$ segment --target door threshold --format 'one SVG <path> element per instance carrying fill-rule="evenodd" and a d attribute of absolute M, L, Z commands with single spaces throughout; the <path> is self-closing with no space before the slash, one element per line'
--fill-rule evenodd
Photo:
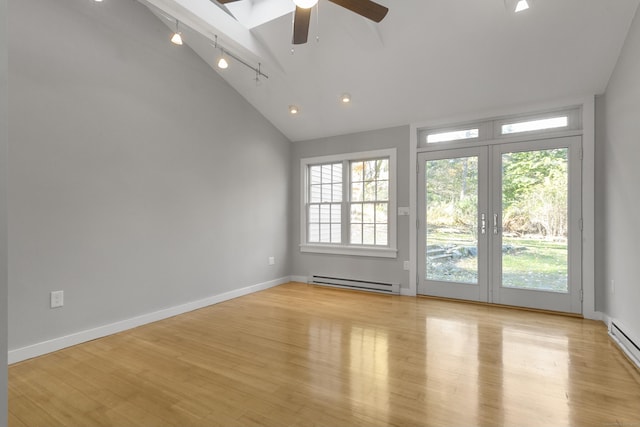
<path fill-rule="evenodd" d="M 418 294 L 417 297 L 421 298 L 441 301 L 456 302 L 478 305 L 489 307 L 496 307 L 524 311 L 556 315 L 581 319 L 585 319 L 582 314 L 566 312 L 532 308 L 528 307 L 516 306 L 478 301 L 451 298 Z"/>

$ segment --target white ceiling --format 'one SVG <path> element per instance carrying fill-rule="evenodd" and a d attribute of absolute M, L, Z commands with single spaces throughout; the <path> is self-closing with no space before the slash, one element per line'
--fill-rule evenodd
<path fill-rule="evenodd" d="M 309 43 L 295 47 L 292 55 L 291 34 L 293 5 L 291 0 L 244 0 L 222 7 L 209 0 L 144 0 L 169 27 L 174 26 L 165 16 L 176 17 L 190 28 L 183 30 L 185 42 L 214 68 L 232 86 L 292 141 L 296 141 L 349 133 L 522 105 L 603 93 L 640 0 L 528 0 L 532 8 L 518 14 L 512 12 L 513 0 L 378 0 L 391 10 L 381 23 L 376 24 L 326 0 L 321 0 L 312 15 Z M 257 85 L 253 71 L 232 60 L 227 71 L 215 68 L 217 52 L 210 44 L 215 34 L 222 45 L 255 67 L 260 61 L 262 71 L 269 76 Z M 344 106 L 338 100 L 342 92 L 350 93 L 354 101 Z M 300 114 L 292 117 L 287 110 L 290 103 L 299 106 Z"/>

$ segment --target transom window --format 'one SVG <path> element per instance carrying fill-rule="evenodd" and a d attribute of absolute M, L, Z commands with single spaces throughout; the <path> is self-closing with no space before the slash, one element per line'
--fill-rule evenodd
<path fill-rule="evenodd" d="M 435 150 L 439 145 L 458 146 L 464 146 L 472 144 L 482 145 L 485 141 L 495 141 L 512 139 L 532 135 L 533 137 L 579 130 L 581 129 L 581 110 L 577 108 L 569 108 L 560 110 L 490 119 L 476 122 L 455 124 L 444 127 L 432 127 L 420 129 L 418 134 L 420 146 Z"/>
<path fill-rule="evenodd" d="M 301 251 L 306 252 L 314 252 L 387 257 L 395 257 L 397 252 L 395 216 L 391 215 L 395 210 L 396 149 L 302 159 L 301 170 L 303 184 L 301 214 Z"/>

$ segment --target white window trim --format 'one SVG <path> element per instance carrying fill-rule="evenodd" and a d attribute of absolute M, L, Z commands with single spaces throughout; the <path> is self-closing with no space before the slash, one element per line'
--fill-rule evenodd
<path fill-rule="evenodd" d="M 397 258 L 397 149 L 386 149 L 307 158 L 301 159 L 300 168 L 301 183 L 300 214 L 300 252 L 312 253 L 389 258 Z M 388 218 L 389 238 L 387 247 L 364 245 L 309 243 L 307 239 L 307 211 L 306 207 L 308 198 L 308 167 L 312 165 L 335 162 L 349 162 L 355 160 L 362 160 L 378 158 L 389 157 L 389 203 Z M 350 179 L 350 172 L 348 168 L 343 173 L 344 178 L 343 202 L 347 202 L 350 195 L 347 185 Z M 343 221 L 348 221 L 348 218 L 343 218 Z"/>

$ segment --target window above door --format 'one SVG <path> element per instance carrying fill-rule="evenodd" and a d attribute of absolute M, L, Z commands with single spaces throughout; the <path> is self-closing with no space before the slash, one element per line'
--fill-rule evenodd
<path fill-rule="evenodd" d="M 419 130 L 419 146 L 433 148 L 437 146 L 441 148 L 448 145 L 465 146 L 481 143 L 485 141 L 497 141 L 523 137 L 534 137 L 581 129 L 581 112 L 579 108 L 568 108 L 564 109 L 540 113 L 520 115 L 484 120 L 479 122 L 463 123 L 440 127 L 427 128 Z"/>

